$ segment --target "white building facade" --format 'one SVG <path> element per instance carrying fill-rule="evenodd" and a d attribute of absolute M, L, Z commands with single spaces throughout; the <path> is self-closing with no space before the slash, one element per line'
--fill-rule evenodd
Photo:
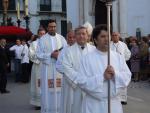
<path fill-rule="evenodd" d="M 31 32 L 34 32 L 32 33 L 37 34 L 37 31 L 40 26 L 42 26 L 46 27 L 47 23 L 49 19 L 56 19 L 57 25 L 57 32 L 65 35 L 67 31 L 66 11 L 66 0 L 28 0 L 28 15 L 30 18 L 29 29 L 30 27 Z M 9 18 L 11 17 L 13 24 L 17 26 L 17 12 L 16 10 L 17 4 L 19 1 L 20 7 L 20 17 L 21 23 L 20 27 L 26 28 L 26 23 L 24 19 L 25 13 L 25 0 L 9 0 L 8 17 Z M 2 11 L 3 9 L 2 4 L 2 0 L 0 0 L 0 13 L 1 11 L 0 18 L 0 22 L 1 24 L 3 20 Z"/>
<path fill-rule="evenodd" d="M 137 29 L 140 29 L 142 37 L 143 36 L 147 36 L 145 35 L 150 34 L 150 12 L 149 14 L 150 9 L 149 4 L 150 4 L 150 0 L 115 0 L 117 1 L 113 2 L 112 9 L 112 27 L 113 31 L 119 31 L 121 34 L 122 38 L 124 38 L 130 36 L 136 36 L 136 33 Z M 67 19 L 68 23 L 71 23 L 73 28 L 83 24 L 83 23 L 87 21 L 91 23 L 94 26 L 98 24 L 106 24 L 107 20 L 106 11 L 107 10 L 105 4 L 103 3 L 99 0 L 67 0 Z"/>

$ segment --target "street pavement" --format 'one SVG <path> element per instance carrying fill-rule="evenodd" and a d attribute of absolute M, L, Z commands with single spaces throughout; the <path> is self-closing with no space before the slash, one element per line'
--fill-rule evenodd
<path fill-rule="evenodd" d="M 14 83 L 14 79 L 12 75 L 9 76 L 8 85 L 8 90 L 10 90 L 10 93 L 8 94 L 0 94 L 0 113 L 40 113 L 40 110 L 34 110 L 34 107 L 30 105 L 29 101 L 30 99 L 30 83 L 25 84 L 21 83 Z M 149 84 L 146 80 L 145 82 L 139 82 L 133 83 L 135 82 L 130 83 L 129 87 L 128 88 L 128 104 L 123 106 L 124 112 L 125 113 L 150 113 L 150 82 Z"/>
<path fill-rule="evenodd" d="M 128 104 L 124 106 L 124 113 L 150 113 L 150 83 L 146 81 L 141 81 L 143 82 L 134 82 L 130 83 L 129 87 L 128 88 Z"/>
<path fill-rule="evenodd" d="M 29 104 L 30 96 L 30 83 L 25 84 L 21 83 L 15 83 L 14 80 L 15 82 L 13 75 L 8 75 L 8 87 L 7 89 L 11 92 L 8 94 L 0 94 L 0 113 L 40 113 L 40 111 L 35 110 L 33 106 Z"/>

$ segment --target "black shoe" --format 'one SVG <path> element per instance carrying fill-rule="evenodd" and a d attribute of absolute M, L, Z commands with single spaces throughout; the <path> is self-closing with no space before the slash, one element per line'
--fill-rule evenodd
<path fill-rule="evenodd" d="M 11 92 L 7 90 L 3 90 L 5 91 L 1 91 L 2 94 L 9 93 Z"/>
<path fill-rule="evenodd" d="M 41 107 L 37 107 L 39 106 L 35 107 L 35 110 L 41 110 Z"/>
<path fill-rule="evenodd" d="M 121 101 L 122 106 L 123 105 L 127 105 L 127 102 L 123 101 Z"/>

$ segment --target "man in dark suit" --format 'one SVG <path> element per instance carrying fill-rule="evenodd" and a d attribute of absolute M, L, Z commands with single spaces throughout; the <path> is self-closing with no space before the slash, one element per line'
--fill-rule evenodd
<path fill-rule="evenodd" d="M 4 39 L 0 39 L 0 91 L 2 94 L 6 93 L 10 93 L 8 92 L 10 91 L 6 90 L 7 80 L 6 72 L 7 68 L 9 65 L 9 64 L 6 52 L 5 48 L 6 42 L 6 40 Z"/>

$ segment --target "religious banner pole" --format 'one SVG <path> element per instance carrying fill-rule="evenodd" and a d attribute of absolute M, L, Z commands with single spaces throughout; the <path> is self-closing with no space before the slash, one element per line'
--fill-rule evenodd
<path fill-rule="evenodd" d="M 111 5 L 113 5 L 109 2 L 106 3 L 107 9 L 107 22 L 108 36 L 108 65 L 110 65 L 110 42 L 111 38 L 110 27 L 110 13 Z M 110 91 L 111 90 L 110 86 L 111 88 L 110 84 L 110 80 L 108 80 L 108 113 L 111 113 L 111 103 L 110 96 L 111 98 Z"/>
<path fill-rule="evenodd" d="M 108 36 L 108 65 L 110 65 L 110 47 L 111 33 L 111 26 L 110 22 L 111 18 L 110 20 L 111 16 L 111 12 L 110 14 L 111 10 L 112 2 L 116 0 L 99 0 L 106 3 L 107 11 L 107 22 Z M 108 113 L 111 113 L 111 98 L 110 91 L 111 89 L 110 80 L 108 80 Z"/>

